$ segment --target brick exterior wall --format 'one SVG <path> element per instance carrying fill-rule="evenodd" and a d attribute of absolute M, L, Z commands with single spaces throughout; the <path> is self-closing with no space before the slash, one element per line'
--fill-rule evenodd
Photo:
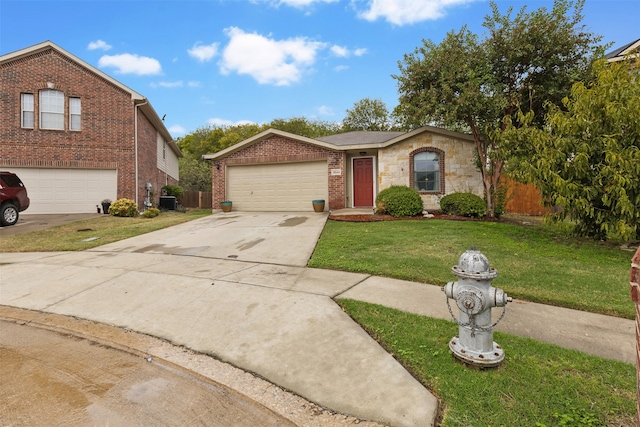
<path fill-rule="evenodd" d="M 638 248 L 632 259 L 630 274 L 630 286 L 631 300 L 635 303 L 636 311 L 636 354 L 637 376 L 637 411 L 638 417 L 637 422 L 640 427 L 640 248 Z"/>
<path fill-rule="evenodd" d="M 117 197 L 135 198 L 135 160 L 134 115 L 136 110 L 130 94 L 53 49 L 43 51 L 0 65 L 0 102 L 2 107 L 0 114 L 0 167 L 38 167 L 118 169 Z M 164 182 L 164 174 L 158 171 L 156 161 L 156 131 L 144 115 L 138 111 L 139 186 L 137 203 L 141 206 L 145 196 L 144 184 L 147 180 L 157 185 Z M 39 91 L 50 88 L 63 92 L 65 97 L 65 130 L 40 130 L 39 115 Z M 21 129 L 21 93 L 32 93 L 34 100 L 34 129 Z M 81 131 L 69 131 L 68 97 L 79 97 L 81 101 Z"/>
<path fill-rule="evenodd" d="M 410 156 L 427 148 L 439 153 L 444 157 L 444 176 L 441 176 L 441 191 L 437 193 L 421 193 L 425 209 L 435 210 L 440 209 L 439 200 L 442 195 L 457 192 L 470 192 L 482 197 L 484 196 L 481 174 L 475 166 L 475 147 L 472 142 L 462 139 L 456 139 L 452 137 L 428 132 L 424 132 L 419 134 L 384 149 L 378 151 L 378 192 L 393 185 L 399 185 L 412 186 L 413 182 L 412 174 L 413 168 Z"/>
<path fill-rule="evenodd" d="M 327 149 L 278 136 L 272 136 L 255 143 L 226 157 L 212 160 L 212 178 L 213 208 L 218 209 L 222 201 L 226 199 L 226 166 L 230 165 L 280 163 L 326 160 L 329 188 L 329 192 L 328 209 L 341 209 L 345 207 L 345 153 Z M 342 169 L 341 176 L 331 175 L 331 169 Z M 219 164 L 219 169 L 215 166 Z"/>

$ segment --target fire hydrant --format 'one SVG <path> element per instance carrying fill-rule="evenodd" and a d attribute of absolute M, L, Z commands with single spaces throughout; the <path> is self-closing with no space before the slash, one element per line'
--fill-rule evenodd
<path fill-rule="evenodd" d="M 453 319 L 459 326 L 459 334 L 449 342 L 449 347 L 453 355 L 465 363 L 480 367 L 496 367 L 504 360 L 504 350 L 493 341 L 493 329 L 504 316 L 507 302 L 513 301 L 503 290 L 492 287 L 491 282 L 497 275 L 497 271 L 490 267 L 488 259 L 478 250 L 473 247 L 460 256 L 458 264 L 452 267 L 452 273 L 460 279 L 456 282 L 450 282 L 442 288 L 446 295 L 447 306 Z M 503 307 L 502 315 L 496 322 L 492 323 L 491 311 L 492 307 Z M 456 319 L 449 303 L 449 299 L 455 300 L 459 310 L 459 319 Z"/>

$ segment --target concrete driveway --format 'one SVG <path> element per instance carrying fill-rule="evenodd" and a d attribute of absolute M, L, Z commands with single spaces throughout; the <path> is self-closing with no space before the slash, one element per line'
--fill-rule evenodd
<path fill-rule="evenodd" d="M 179 255 L 232 260 L 304 267 L 311 256 L 328 217 L 326 213 L 303 212 L 299 213 L 277 213 L 233 212 L 216 214 L 165 229 L 95 248 L 93 251 L 106 252 L 119 252 Z"/>

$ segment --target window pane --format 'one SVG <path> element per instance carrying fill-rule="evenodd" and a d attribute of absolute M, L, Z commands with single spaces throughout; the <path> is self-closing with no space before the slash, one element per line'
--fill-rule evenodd
<path fill-rule="evenodd" d="M 75 98 L 71 97 L 73 98 L 69 98 L 69 103 L 70 123 L 69 128 L 72 130 L 81 130 L 81 102 L 80 98 Z"/>
<path fill-rule="evenodd" d="M 49 90 L 44 90 L 40 92 L 40 106 L 41 120 L 40 127 L 43 129 L 57 129 L 64 130 L 64 95 L 61 91 Z"/>
<path fill-rule="evenodd" d="M 21 94 L 21 126 L 24 128 L 34 128 L 34 94 Z"/>
<path fill-rule="evenodd" d="M 440 157 L 438 153 L 432 152 L 422 152 L 414 155 L 414 186 L 416 190 L 423 192 L 440 192 Z"/>
<path fill-rule="evenodd" d="M 41 115 L 41 128 L 46 129 L 64 129 L 64 116 L 59 114 L 49 113 L 44 113 L 44 111 Z"/>

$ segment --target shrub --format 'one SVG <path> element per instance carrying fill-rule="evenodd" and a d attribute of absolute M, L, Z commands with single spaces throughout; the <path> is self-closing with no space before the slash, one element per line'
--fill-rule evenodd
<path fill-rule="evenodd" d="M 182 195 L 183 196 L 184 192 L 183 188 L 181 186 L 171 185 L 170 186 L 169 184 L 162 187 L 162 191 L 168 196 L 175 196 L 177 200 L 181 200 Z"/>
<path fill-rule="evenodd" d="M 471 193 L 452 193 L 441 198 L 440 203 L 441 209 L 444 214 L 455 215 L 470 217 L 483 217 L 486 213 L 486 204 L 483 198 Z"/>
<path fill-rule="evenodd" d="M 115 201 L 110 205 L 108 213 L 113 216 L 126 217 L 136 217 L 139 215 L 138 210 L 137 203 L 130 199 L 122 198 Z"/>
<path fill-rule="evenodd" d="M 142 215 L 146 218 L 153 218 L 159 215 L 160 215 L 161 211 L 157 208 L 153 208 L 153 207 L 144 211 Z"/>
<path fill-rule="evenodd" d="M 381 191 L 376 198 L 376 212 L 380 214 L 388 214 L 397 217 L 401 217 L 414 216 L 420 214 L 423 210 L 423 203 L 419 193 L 415 190 L 406 186 L 392 186 Z"/>

